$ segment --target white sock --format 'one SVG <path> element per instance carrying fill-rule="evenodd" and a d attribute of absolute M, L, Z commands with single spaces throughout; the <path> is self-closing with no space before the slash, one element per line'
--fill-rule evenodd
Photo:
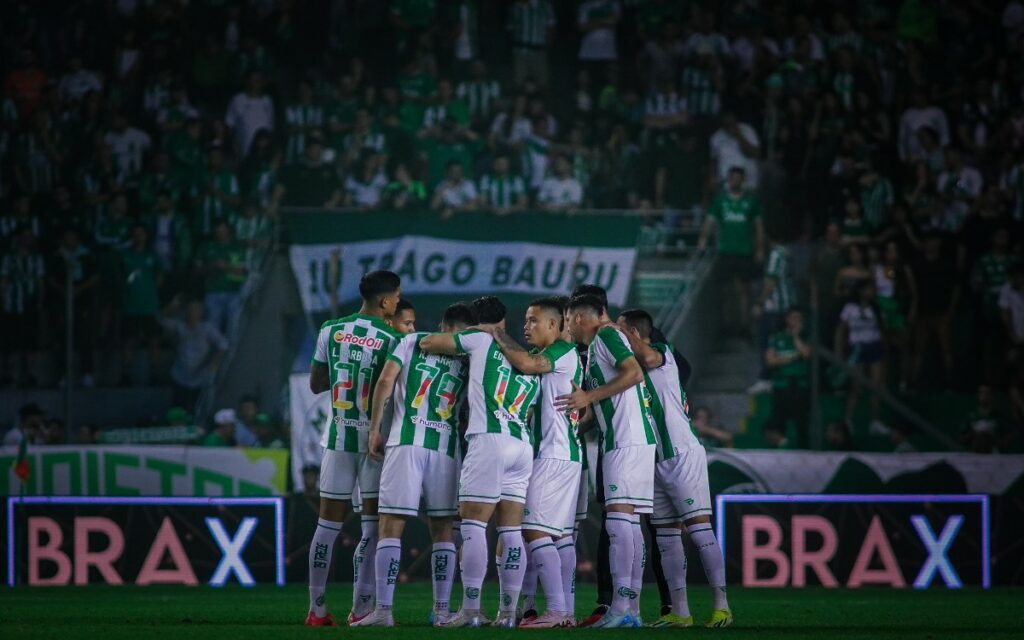
<path fill-rule="evenodd" d="M 482 585 L 486 575 L 488 554 L 486 533 L 487 529 L 486 523 L 474 520 L 463 519 L 461 529 L 463 539 L 461 560 L 462 582 L 464 589 L 462 609 L 466 611 L 480 611 L 480 606 Z"/>
<path fill-rule="evenodd" d="M 452 590 L 456 561 L 456 552 L 454 543 L 434 543 L 432 550 L 431 564 L 432 568 L 432 579 L 434 602 L 434 610 L 445 614 L 449 613 L 449 604 Z"/>
<path fill-rule="evenodd" d="M 320 518 L 310 546 L 309 557 L 309 582 L 310 610 L 317 616 L 323 617 L 328 614 L 325 602 L 325 595 L 326 585 L 332 562 L 333 547 L 343 524 Z"/>
<path fill-rule="evenodd" d="M 609 538 L 609 563 L 612 576 L 613 596 L 610 611 L 618 616 L 628 612 L 630 599 L 635 595 L 631 588 L 634 549 L 633 540 L 633 526 L 629 514 L 613 512 L 608 514 L 605 525 Z"/>
<path fill-rule="evenodd" d="M 709 584 L 712 588 L 714 599 L 714 609 L 729 609 L 726 592 L 725 565 L 722 553 L 710 524 L 702 523 L 688 529 L 691 540 L 697 548 Z"/>
<path fill-rule="evenodd" d="M 640 514 L 632 514 L 633 536 L 633 545 L 634 549 L 633 562 L 630 587 L 636 595 L 630 601 L 630 614 L 634 616 L 639 616 L 640 598 L 642 590 L 646 563 L 646 546 L 640 522 Z"/>
<path fill-rule="evenodd" d="M 353 555 L 353 572 L 354 578 L 353 601 L 353 611 L 358 615 L 363 615 L 369 611 L 376 591 L 376 580 L 375 559 L 378 537 L 379 516 L 361 516 L 361 523 L 362 536 Z"/>
<path fill-rule="evenodd" d="M 498 570 L 501 593 L 500 608 L 502 612 L 514 614 L 517 608 L 524 575 L 526 568 L 526 550 L 520 527 L 497 527 L 503 550 L 501 563 Z"/>
<path fill-rule="evenodd" d="M 687 563 L 680 530 L 673 528 L 664 528 L 657 531 L 656 539 L 661 558 L 661 565 L 671 594 L 672 604 L 672 613 L 686 618 L 690 615 L 686 589 L 686 575 Z"/>
<path fill-rule="evenodd" d="M 536 566 L 538 576 L 546 597 L 548 611 L 563 614 L 567 612 L 562 583 L 560 557 L 553 540 L 546 537 L 528 543 L 530 563 Z"/>
<path fill-rule="evenodd" d="M 527 548 L 528 554 L 526 572 L 525 570 L 521 593 L 523 600 L 523 611 L 536 610 L 536 598 L 538 579 L 538 573 L 536 561 L 532 556 L 529 548 L 532 543 L 528 543 Z"/>
<path fill-rule="evenodd" d="M 382 609 L 391 609 L 393 605 L 395 588 L 400 574 L 401 542 L 400 538 L 386 538 L 380 540 L 377 546 L 375 556 L 376 594 L 376 607 Z"/>
<path fill-rule="evenodd" d="M 574 538 L 570 536 L 556 542 L 556 548 L 560 557 L 561 578 L 566 610 L 569 615 L 575 616 L 575 584 L 577 559 Z"/>

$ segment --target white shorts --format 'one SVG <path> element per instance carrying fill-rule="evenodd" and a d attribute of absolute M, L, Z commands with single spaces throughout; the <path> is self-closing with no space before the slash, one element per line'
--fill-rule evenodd
<path fill-rule="evenodd" d="M 589 505 L 589 486 L 588 469 L 584 468 L 581 471 L 576 506 L 575 520 L 578 522 L 586 519 L 588 515 Z"/>
<path fill-rule="evenodd" d="M 458 472 L 456 460 L 444 453 L 413 445 L 398 445 L 387 448 L 381 475 L 378 513 L 408 516 L 415 516 L 419 513 L 420 501 L 422 497 L 428 517 L 454 516 L 458 512 L 457 495 Z"/>
<path fill-rule="evenodd" d="M 624 504 L 634 505 L 636 513 L 653 513 L 655 453 L 655 445 L 639 445 L 615 449 L 604 454 L 602 464 L 605 505 Z"/>
<path fill-rule="evenodd" d="M 576 506 L 578 498 L 578 485 L 581 475 L 579 462 L 554 459 L 535 459 L 533 463 L 533 469 L 526 497 L 526 507 L 521 528 L 539 531 L 558 537 L 574 531 Z"/>
<path fill-rule="evenodd" d="M 352 501 L 354 492 L 363 481 L 362 470 L 364 466 L 363 461 L 368 457 L 366 453 L 356 453 L 339 450 L 324 449 L 319 482 L 320 496 L 330 499 Z"/>
<path fill-rule="evenodd" d="M 504 434 L 485 433 L 471 435 L 468 439 L 468 450 L 462 464 L 458 495 L 459 502 L 497 503 L 502 500 L 525 503 L 533 461 L 533 449 L 529 444 Z"/>
<path fill-rule="evenodd" d="M 676 456 L 657 463 L 655 467 L 654 511 L 650 521 L 654 524 L 666 524 L 679 522 L 700 516 L 710 516 L 712 512 L 708 475 L 708 467 L 705 449 L 700 446 L 693 446 L 681 452 Z"/>

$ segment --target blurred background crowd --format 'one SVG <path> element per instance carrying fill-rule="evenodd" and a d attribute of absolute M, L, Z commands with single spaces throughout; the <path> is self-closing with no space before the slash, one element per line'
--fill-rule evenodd
<path fill-rule="evenodd" d="M 473 0 L 99 0 L 80 2 L 6 2 L 0 5 L 2 95 L 0 105 L 0 385 L 173 385 L 176 405 L 188 413 L 217 370 L 255 273 L 274 244 L 280 207 L 408 208 L 453 213 L 485 208 L 512 215 L 520 209 L 643 208 L 662 229 L 692 224 L 698 249 L 716 249 L 735 286 L 722 315 L 727 333 L 753 338 L 765 359 L 752 393 L 771 392 L 777 417 L 765 431 L 778 443 L 785 419 L 807 420 L 807 342 L 814 339 L 894 393 L 977 393 L 977 405 L 963 421 L 962 445 L 982 453 L 1019 447 L 1024 419 L 1024 273 L 1021 266 L 1024 213 L 1024 2 L 899 1 Z M 828 429 L 840 449 L 864 386 L 834 373 L 825 385 L 846 390 L 847 416 Z M 871 430 L 890 434 L 872 395 Z M 76 347 L 70 372 L 64 347 L 69 327 Z"/>

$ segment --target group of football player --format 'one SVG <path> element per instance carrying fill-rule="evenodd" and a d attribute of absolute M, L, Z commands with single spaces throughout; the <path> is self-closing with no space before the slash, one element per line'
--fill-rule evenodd
<path fill-rule="evenodd" d="M 324 599 L 334 546 L 343 523 L 353 506 L 360 511 L 362 535 L 353 557 L 355 580 L 350 626 L 394 626 L 394 592 L 400 576 L 402 536 L 406 520 L 425 510 L 432 536 L 433 625 L 440 627 L 642 627 L 639 604 L 647 555 L 640 515 L 648 514 L 658 552 L 657 574 L 665 592 L 660 616 L 647 627 L 686 627 L 695 624 L 687 601 L 684 532 L 698 552 L 715 600 L 708 627 L 728 626 L 733 619 L 726 596 L 724 559 L 712 529 L 706 454 L 690 428 L 679 358 L 643 310 L 624 311 L 613 321 L 603 288 L 580 284 L 569 297 L 542 297 L 529 304 L 523 324 L 525 347 L 508 333 L 505 305 L 493 295 L 447 307 L 438 332 L 416 332 L 414 307 L 401 297 L 400 276 L 387 270 L 367 273 L 360 282 L 362 305 L 357 313 L 322 324 L 311 364 L 310 385 L 313 393 L 331 392 L 332 415 L 323 431 L 319 523 L 310 546 L 310 606 L 306 625 L 336 625 Z M 596 494 L 604 509 L 599 561 L 611 579 L 603 602 L 586 620 L 576 620 L 575 587 L 577 523 L 588 515 L 588 461 L 584 433 L 597 432 Z M 492 623 L 482 609 L 483 585 L 491 556 L 499 575 L 499 609 Z M 453 611 L 450 602 L 458 564 L 463 589 L 461 606 Z M 489 552 L 487 531 L 492 520 L 498 535 L 494 557 Z M 538 582 L 545 596 L 546 611 L 537 612 Z"/>

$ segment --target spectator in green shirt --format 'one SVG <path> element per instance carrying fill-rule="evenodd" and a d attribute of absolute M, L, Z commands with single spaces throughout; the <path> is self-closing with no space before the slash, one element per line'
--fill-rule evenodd
<path fill-rule="evenodd" d="M 736 324 L 725 328 L 744 333 L 750 328 L 750 310 L 749 281 L 757 275 L 757 266 L 764 261 L 766 241 L 759 199 L 745 187 L 745 168 L 734 166 L 729 170 L 725 189 L 719 193 L 711 205 L 702 227 L 698 243 L 698 251 L 706 251 L 713 231 L 717 236 L 719 269 L 732 283 L 738 308 L 733 311 L 723 310 L 723 318 L 736 318 Z M 731 296 L 724 296 L 724 301 L 727 305 Z"/>
<path fill-rule="evenodd" d="M 150 248 L 147 227 L 137 223 L 132 230 L 132 246 L 122 253 L 120 299 L 121 303 L 122 385 L 129 386 L 131 380 L 129 375 L 131 354 L 141 344 L 147 345 L 149 352 L 148 370 L 152 371 L 153 364 L 157 361 L 160 332 L 156 319 L 160 306 L 158 293 L 161 275 L 157 257 Z"/>
<path fill-rule="evenodd" d="M 216 412 L 214 419 L 214 427 L 205 437 L 203 441 L 203 447 L 231 447 L 235 446 L 235 441 L 234 437 L 236 416 L 234 410 L 230 409 L 223 409 Z"/>
<path fill-rule="evenodd" d="M 462 166 L 464 174 L 471 180 L 473 179 L 473 164 L 476 136 L 472 131 L 459 127 L 453 120 L 447 119 L 442 122 L 436 137 L 432 133 L 428 133 L 421 141 L 421 150 L 428 164 L 428 189 L 432 190 L 444 179 L 450 163 L 455 162 Z"/>
<path fill-rule="evenodd" d="M 764 430 L 785 434 L 788 422 L 792 421 L 796 429 L 798 448 L 808 448 L 808 439 L 810 407 L 809 381 L 810 377 L 809 361 L 811 356 L 811 347 L 803 340 L 804 320 L 802 311 L 798 308 L 790 308 L 786 314 L 785 329 L 772 335 L 765 353 L 765 360 L 771 372 L 772 382 L 772 414 Z"/>
<path fill-rule="evenodd" d="M 240 292 L 248 275 L 248 269 L 246 265 L 246 248 L 235 242 L 232 230 L 226 220 L 220 220 L 215 227 L 213 240 L 205 245 L 200 254 L 199 261 L 204 276 L 205 302 L 208 322 L 223 333 L 228 334 L 235 323 L 240 308 L 241 296 Z"/>
<path fill-rule="evenodd" d="M 383 197 L 386 206 L 393 209 L 411 209 L 426 208 L 428 194 L 423 182 L 414 178 L 405 163 L 397 162 L 393 170 L 394 180 L 388 184 L 384 191 Z"/>

